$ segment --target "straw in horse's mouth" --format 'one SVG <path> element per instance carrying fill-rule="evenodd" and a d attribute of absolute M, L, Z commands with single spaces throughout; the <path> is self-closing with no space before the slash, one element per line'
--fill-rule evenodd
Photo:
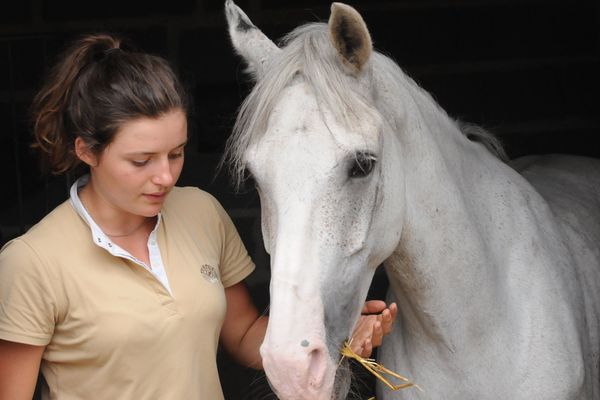
<path fill-rule="evenodd" d="M 412 382 L 407 378 L 392 371 L 377 363 L 374 359 L 364 358 L 354 352 L 350 346 L 352 338 L 350 341 L 345 341 L 340 353 L 342 356 L 340 362 L 341 363 L 344 358 L 352 359 L 356 361 L 360 364 L 378 379 L 384 383 L 390 390 L 395 391 L 411 387 L 414 387 L 421 391 L 423 391 L 420 387 Z M 383 375 L 387 375 L 395 378 L 403 382 L 395 385 L 387 378 Z"/>

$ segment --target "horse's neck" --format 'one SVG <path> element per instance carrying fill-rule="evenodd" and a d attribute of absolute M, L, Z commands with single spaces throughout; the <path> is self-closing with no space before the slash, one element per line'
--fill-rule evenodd
<path fill-rule="evenodd" d="M 400 245 L 394 255 L 386 262 L 390 283 L 402 305 L 404 322 L 415 336 L 425 337 L 453 351 L 463 342 L 466 332 L 483 331 L 490 323 L 497 327 L 506 305 L 506 288 L 499 282 L 505 282 L 509 254 L 527 257 L 528 252 L 514 242 L 514 229 L 520 229 L 523 236 L 534 238 L 536 227 L 520 224 L 524 220 L 535 220 L 545 212 L 543 201 L 522 178 L 479 145 L 465 140 L 452 122 L 444 114 L 432 121 L 433 110 L 425 110 L 426 118 L 415 124 L 422 129 L 408 129 L 413 135 L 402 142 L 405 166 L 406 214 Z M 531 235 L 521 230 L 532 229 Z M 423 127 L 431 132 L 422 132 Z"/>

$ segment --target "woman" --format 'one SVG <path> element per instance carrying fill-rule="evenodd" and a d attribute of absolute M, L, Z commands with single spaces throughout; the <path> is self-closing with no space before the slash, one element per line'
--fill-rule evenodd
<path fill-rule="evenodd" d="M 110 35 L 90 35 L 74 43 L 63 56 L 34 100 L 34 138 L 51 172 L 86 171 L 71 187 L 70 197 L 24 235 L 8 243 L 0 254 L 0 399 L 31 399 L 40 368 L 48 384 L 42 397 L 64 399 L 214 399 L 223 398 L 216 367 L 216 353 L 219 342 L 243 365 L 261 368 L 260 347 L 268 320 L 255 309 L 242 281 L 255 269 L 229 217 L 213 197 L 199 189 L 174 187 L 183 167 L 184 150 L 187 140 L 187 96 L 170 66 L 161 58 L 134 51 L 122 39 Z M 355 332 L 354 349 L 367 357 L 390 329 L 397 309 L 393 304 L 388 310 L 383 302 L 367 302 L 364 312 L 381 314 L 362 318 Z"/>

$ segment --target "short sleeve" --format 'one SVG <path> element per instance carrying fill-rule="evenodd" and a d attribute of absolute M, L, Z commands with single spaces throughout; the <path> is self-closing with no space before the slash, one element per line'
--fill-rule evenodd
<path fill-rule="evenodd" d="M 222 224 L 223 229 L 222 233 L 223 237 L 221 253 L 220 268 L 221 281 L 224 287 L 229 287 L 239 282 L 244 279 L 254 270 L 255 266 L 250 257 L 241 239 L 237 230 L 230 217 L 217 200 L 213 198 L 213 202 Z"/>
<path fill-rule="evenodd" d="M 51 339 L 58 313 L 56 299 L 53 295 L 52 282 L 42 261 L 35 251 L 24 241 L 18 238 L 6 244 L 0 253 L 0 339 L 32 345 L 47 345 Z"/>

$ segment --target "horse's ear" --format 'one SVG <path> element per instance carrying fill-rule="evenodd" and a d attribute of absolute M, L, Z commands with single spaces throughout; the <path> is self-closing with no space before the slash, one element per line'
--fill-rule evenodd
<path fill-rule="evenodd" d="M 351 72 L 358 74 L 367 62 L 372 52 L 372 42 L 369 32 L 363 19 L 359 13 L 352 7 L 341 3 L 333 3 L 331 7 L 331 14 L 329 20 L 329 26 L 331 37 L 333 44 L 345 65 L 349 67 Z"/>
<path fill-rule="evenodd" d="M 248 65 L 248 71 L 257 79 L 261 77 L 264 71 L 264 66 L 271 57 L 280 49 L 257 28 L 243 11 L 231 0 L 225 1 L 225 10 L 230 37 L 233 45 L 238 54 L 242 56 Z"/>

